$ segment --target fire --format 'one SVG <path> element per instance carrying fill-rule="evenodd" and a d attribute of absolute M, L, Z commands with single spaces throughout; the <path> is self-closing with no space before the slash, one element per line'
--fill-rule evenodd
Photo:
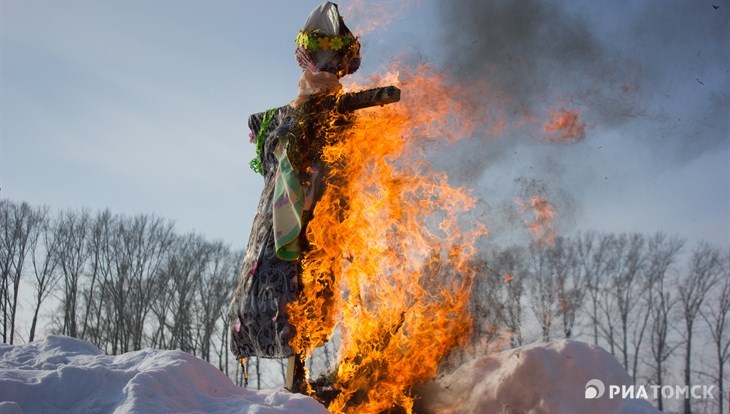
<path fill-rule="evenodd" d="M 556 208 L 548 201 L 546 197 L 540 196 L 532 196 L 530 199 L 530 208 L 534 215 L 533 221 L 525 221 L 525 225 L 530 229 L 538 245 L 546 245 L 550 246 L 553 244 L 556 231 L 556 224 L 554 220 L 556 213 Z M 526 213 L 528 209 L 525 204 L 521 199 L 517 198 L 514 202 Z"/>
<path fill-rule="evenodd" d="M 445 174 L 432 171 L 421 155 L 425 146 L 469 136 L 484 119 L 460 100 L 465 91 L 449 86 L 446 78 L 424 65 L 414 73 L 402 72 L 388 75 L 402 90 L 402 101 L 396 104 L 360 111 L 353 125 L 323 151 L 323 158 L 330 169 L 330 185 L 316 207 L 314 217 L 306 230 L 310 248 L 302 262 L 302 289 L 299 300 L 290 306 L 288 315 L 297 332 L 290 343 L 299 355 L 310 356 L 313 348 L 329 338 L 338 322 L 342 340 L 335 383 L 339 394 L 329 407 L 332 412 L 378 413 L 398 405 L 410 413 L 413 405 L 410 388 L 436 374 L 439 361 L 453 348 L 465 344 L 471 325 L 468 304 L 472 281 L 476 271 L 470 260 L 476 252 L 475 241 L 486 233 L 486 228 L 478 223 L 461 223 L 457 217 L 475 207 L 475 200 L 466 189 L 451 187 Z"/>
<path fill-rule="evenodd" d="M 548 122 L 544 127 L 544 131 L 549 134 L 548 141 L 553 142 L 579 142 L 586 138 L 585 124 L 581 122 L 577 111 L 565 110 L 559 110 L 552 113 Z"/>

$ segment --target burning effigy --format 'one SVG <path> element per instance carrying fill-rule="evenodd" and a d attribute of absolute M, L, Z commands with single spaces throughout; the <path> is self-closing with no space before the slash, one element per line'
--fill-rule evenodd
<path fill-rule="evenodd" d="M 252 355 L 273 358 L 289 357 L 293 354 L 289 342 L 292 333 L 286 306 L 295 300 L 298 288 L 299 257 L 306 247 L 305 228 L 326 186 L 327 169 L 321 160 L 322 148 L 337 137 L 349 122 L 348 112 L 370 104 L 384 104 L 389 98 L 397 100 L 398 90 L 394 88 L 344 95 L 339 80 L 342 76 L 355 72 L 360 65 L 359 43 L 344 23 L 335 4 L 327 2 L 315 9 L 297 38 L 296 58 L 302 69 L 299 96 L 288 105 L 251 115 L 249 122 L 252 143 L 256 145 L 257 154 L 250 164 L 252 170 L 262 175 L 265 182 L 243 264 L 243 270 L 232 307 L 238 319 L 232 334 L 232 349 L 240 358 Z"/>
<path fill-rule="evenodd" d="M 296 39 L 296 59 L 302 69 L 297 98 L 288 105 L 252 115 L 248 121 L 258 153 L 250 166 L 264 177 L 264 185 L 231 308 L 231 351 L 238 357 L 290 358 L 291 390 L 314 393 L 306 379 L 303 362 L 338 329 L 342 339 L 332 383 L 333 393 L 326 403 L 331 412 L 382 412 L 398 407 L 408 413 L 413 409 L 413 386 L 434 376 L 442 358 L 467 340 L 471 322 L 467 307 L 474 270 L 471 265 L 475 240 L 487 232 L 480 223 L 461 224 L 458 216 L 474 207 L 475 201 L 465 189 L 451 187 L 445 174 L 432 171 L 419 152 L 426 143 L 453 139 L 477 123 L 453 117 L 464 108 L 458 101 L 459 91 L 446 85 L 443 78 L 424 65 L 409 73 L 394 72 L 371 80 L 374 85 L 392 84 L 374 89 L 352 84 L 358 92 L 346 92 L 339 79 L 356 71 L 360 63 L 359 42 L 345 24 L 335 4 L 327 2 L 314 9 Z"/>

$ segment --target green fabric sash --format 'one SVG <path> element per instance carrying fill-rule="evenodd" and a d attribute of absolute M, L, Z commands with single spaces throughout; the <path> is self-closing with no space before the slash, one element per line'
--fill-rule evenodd
<path fill-rule="evenodd" d="M 280 143 L 280 152 L 278 156 L 279 166 L 276 177 L 273 199 L 273 225 L 276 254 L 281 260 L 296 260 L 301 250 L 299 239 L 302 227 L 302 217 L 304 202 L 303 188 L 287 155 L 286 143 Z"/>

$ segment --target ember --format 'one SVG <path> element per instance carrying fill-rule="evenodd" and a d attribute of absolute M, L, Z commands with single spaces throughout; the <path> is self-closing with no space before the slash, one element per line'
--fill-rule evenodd
<path fill-rule="evenodd" d="M 569 142 L 573 143 L 582 141 L 586 137 L 585 124 L 580 121 L 579 115 L 576 111 L 561 110 L 551 113 L 549 122 L 544 127 L 545 132 L 549 134 L 548 141 L 553 143 L 560 142 Z"/>
<path fill-rule="evenodd" d="M 525 214 L 534 213 L 534 219 L 530 221 L 525 220 L 525 224 L 533 234 L 537 245 L 543 245 L 552 246 L 556 231 L 556 223 L 553 221 L 556 214 L 556 208 L 548 201 L 546 197 L 540 196 L 532 196 L 530 199 L 530 207 L 526 206 L 524 202 L 518 197 L 515 202 Z"/>

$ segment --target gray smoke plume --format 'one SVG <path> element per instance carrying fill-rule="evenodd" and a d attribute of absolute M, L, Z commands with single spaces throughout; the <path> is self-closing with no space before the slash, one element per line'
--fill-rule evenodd
<path fill-rule="evenodd" d="M 512 99 L 511 108 L 514 112 L 532 111 L 535 104 L 556 90 L 574 89 L 577 80 L 584 78 L 586 70 L 594 73 L 605 65 L 605 53 L 583 20 L 566 12 L 556 3 L 533 0 L 516 2 L 512 1 L 476 1 L 442 3 L 442 13 L 445 31 L 442 44 L 449 45 L 445 67 L 451 70 L 457 79 L 466 79 L 487 77 L 496 81 L 500 94 L 507 94 Z"/>
<path fill-rule="evenodd" d="M 474 188 L 480 199 L 504 212 L 495 222 L 503 222 L 513 197 L 526 192 L 525 182 L 540 182 L 543 194 L 580 214 L 579 194 L 585 188 L 599 184 L 620 172 L 621 165 L 636 162 L 646 163 L 644 175 L 683 165 L 712 149 L 727 148 L 730 138 L 730 0 L 671 0 L 662 2 L 619 0 L 613 2 L 480 0 L 463 0 L 456 2 L 440 2 L 442 65 L 456 82 L 470 82 L 486 78 L 492 87 L 490 95 L 475 94 L 472 98 L 474 104 L 488 106 L 488 101 L 498 95 L 506 111 L 507 129 L 498 137 L 486 133 L 458 143 L 441 154 L 436 164 L 448 172 L 449 176 Z M 588 135 L 584 141 L 574 145 L 545 146 L 542 129 L 550 110 L 561 108 L 578 110 Z M 617 159 L 617 153 L 640 157 L 635 160 Z M 535 122 L 525 128 L 526 115 Z"/>
<path fill-rule="evenodd" d="M 512 115 L 539 114 L 541 108 L 556 106 L 561 101 L 584 112 L 590 128 L 612 128 L 639 120 L 638 127 L 656 137 L 670 131 L 675 131 L 672 137 L 649 139 L 650 144 L 667 145 L 668 138 L 678 160 L 693 157 L 727 140 L 730 88 L 730 0 L 698 1 L 636 2 L 624 0 L 601 5 L 574 1 L 546 2 L 537 0 L 515 1 L 504 0 L 441 2 L 442 44 L 447 46 L 444 66 L 458 79 L 490 78 L 494 80 L 499 94 L 510 98 L 508 109 Z"/>

